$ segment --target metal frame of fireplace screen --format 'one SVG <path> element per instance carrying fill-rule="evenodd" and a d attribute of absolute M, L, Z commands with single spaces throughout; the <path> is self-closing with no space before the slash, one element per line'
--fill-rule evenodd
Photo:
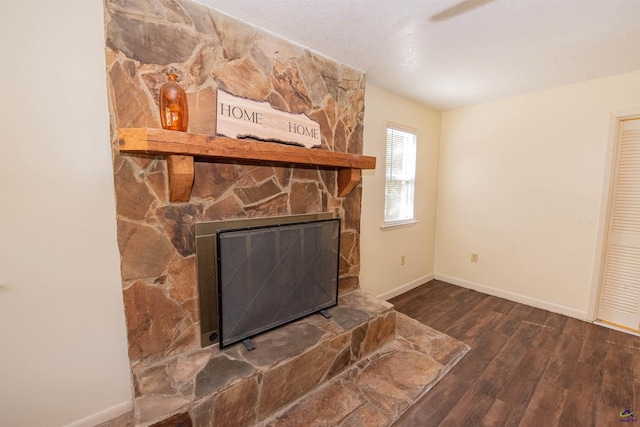
<path fill-rule="evenodd" d="M 209 222 L 195 224 L 201 330 L 201 346 L 205 347 L 218 342 L 221 348 L 337 304 L 340 236 L 340 218 L 333 218 L 331 213 L 312 214 Z"/>

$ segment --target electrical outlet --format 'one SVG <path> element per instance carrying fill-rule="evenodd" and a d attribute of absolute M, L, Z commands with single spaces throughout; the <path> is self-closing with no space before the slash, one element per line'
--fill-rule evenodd
<path fill-rule="evenodd" d="M 402 255 L 400 259 L 400 265 L 404 266 L 405 264 L 405 255 Z"/>
<path fill-rule="evenodd" d="M 471 262 L 477 263 L 478 261 L 478 253 L 472 252 L 470 258 Z"/>

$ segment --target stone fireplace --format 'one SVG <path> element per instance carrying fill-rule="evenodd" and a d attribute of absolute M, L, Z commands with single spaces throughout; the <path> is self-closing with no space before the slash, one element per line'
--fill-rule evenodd
<path fill-rule="evenodd" d="M 327 169 L 253 165 L 224 162 L 195 161 L 195 180 L 189 203 L 169 203 L 166 160 L 161 156 L 120 155 L 117 150 L 117 129 L 131 127 L 161 128 L 157 105 L 159 88 L 165 81 L 166 71 L 176 71 L 188 96 L 190 113 L 189 132 L 215 135 L 216 90 L 220 88 L 236 95 L 271 103 L 274 107 L 294 113 L 304 113 L 320 124 L 323 150 L 362 154 L 362 131 L 365 77 L 363 73 L 188 0 L 168 3 L 155 0 L 132 2 L 108 0 L 105 5 L 106 50 L 118 226 L 118 238 L 130 360 L 138 404 L 153 400 L 138 372 L 176 357 L 198 358 L 200 353 L 194 222 L 326 212 L 342 219 L 339 276 L 341 293 L 358 287 L 359 256 L 360 186 L 356 187 L 347 197 L 337 197 L 335 170 Z M 172 406 L 169 398 L 158 399 L 162 404 Z M 187 393 L 181 386 L 171 393 Z"/>
<path fill-rule="evenodd" d="M 303 113 L 320 124 L 322 150 L 362 154 L 365 74 L 189 0 L 105 0 L 106 59 L 121 272 L 131 372 L 134 388 L 135 425 L 250 425 L 265 423 L 282 409 L 356 364 L 362 369 L 375 361 L 367 358 L 396 339 L 396 314 L 391 305 L 359 291 L 361 188 L 358 184 L 346 197 L 338 196 L 336 169 L 204 160 L 196 158 L 193 189 L 188 203 L 170 203 L 165 156 L 119 154 L 118 128 L 161 128 L 157 97 L 168 70 L 178 74 L 189 99 L 189 132 L 215 136 L 216 89 L 268 103 L 290 113 Z M 339 268 L 339 306 L 332 308 L 333 320 L 314 315 L 256 337 L 257 350 L 249 354 L 240 343 L 221 350 L 215 347 L 201 348 L 194 226 L 196 222 L 318 213 L 328 212 L 341 221 Z M 396 368 L 416 367 L 413 377 L 425 379 L 419 393 L 426 391 L 425 384 L 443 373 L 437 358 L 425 358 L 412 351 Z M 442 360 L 463 354 L 457 341 L 439 356 Z M 435 337 L 402 319 L 406 333 Z M 431 344 L 405 343 L 404 347 L 431 348 Z M 388 411 L 395 418 L 406 402 Z M 380 363 L 387 359 L 375 356 Z"/>

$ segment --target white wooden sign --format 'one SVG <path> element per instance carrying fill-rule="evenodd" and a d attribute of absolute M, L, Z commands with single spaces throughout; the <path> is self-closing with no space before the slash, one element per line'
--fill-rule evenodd
<path fill-rule="evenodd" d="M 277 142 L 286 144 L 303 146 L 309 148 L 321 146 L 321 138 L 319 124 L 303 114 L 293 114 L 275 109 L 267 102 L 262 102 L 235 96 L 219 89 L 217 93 L 217 106 L 216 129 L 217 135 L 240 139 L 247 138 L 264 141 Z"/>

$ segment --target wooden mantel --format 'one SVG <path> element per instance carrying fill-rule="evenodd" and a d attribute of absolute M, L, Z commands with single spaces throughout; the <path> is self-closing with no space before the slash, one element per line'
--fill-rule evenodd
<path fill-rule="evenodd" d="M 324 168 L 338 168 L 338 195 L 343 198 L 360 182 L 361 169 L 375 169 L 376 161 L 375 157 L 299 147 L 289 145 L 228 138 L 151 128 L 119 128 L 118 133 L 118 144 L 120 153 L 157 154 L 166 155 L 168 160 L 170 202 L 189 202 L 194 175 L 193 158 L 224 159 L 240 161 L 287 165 L 318 166 Z"/>

